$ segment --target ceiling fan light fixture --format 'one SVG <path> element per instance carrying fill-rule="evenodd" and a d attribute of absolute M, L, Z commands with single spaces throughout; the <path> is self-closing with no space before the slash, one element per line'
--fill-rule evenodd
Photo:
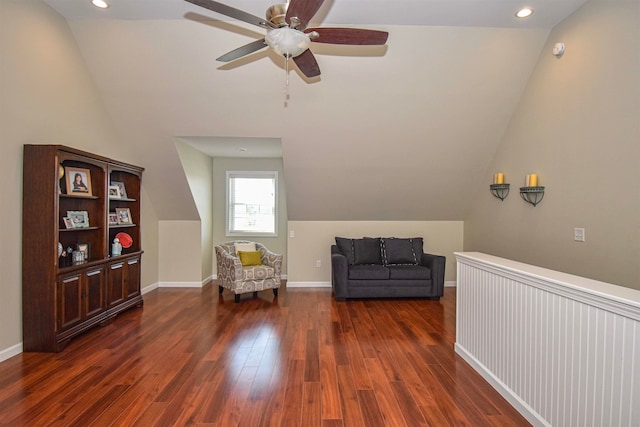
<path fill-rule="evenodd" d="M 281 27 L 269 31 L 265 38 L 266 44 L 277 53 L 286 57 L 296 57 L 298 56 L 308 49 L 311 43 L 309 36 L 302 32 L 288 27 Z"/>
<path fill-rule="evenodd" d="M 91 2 L 94 6 L 99 8 L 101 9 L 105 9 L 109 7 L 109 4 L 104 0 L 91 0 Z"/>
<path fill-rule="evenodd" d="M 526 7 L 521 9 L 514 15 L 518 18 L 526 18 L 532 15 L 534 11 L 533 9 L 529 7 Z"/>

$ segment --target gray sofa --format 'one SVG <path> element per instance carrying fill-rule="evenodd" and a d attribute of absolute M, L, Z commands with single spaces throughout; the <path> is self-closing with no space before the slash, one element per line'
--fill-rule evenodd
<path fill-rule="evenodd" d="M 355 298 L 421 297 L 437 300 L 443 295 L 446 257 L 423 253 L 423 238 L 369 238 L 355 239 L 336 237 L 336 244 L 331 246 L 332 270 L 332 286 L 335 299 L 340 300 Z"/>

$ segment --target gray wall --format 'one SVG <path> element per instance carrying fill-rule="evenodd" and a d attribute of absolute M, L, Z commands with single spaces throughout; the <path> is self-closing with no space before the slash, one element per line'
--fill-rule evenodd
<path fill-rule="evenodd" d="M 485 174 L 485 180 L 477 185 L 477 199 L 465 222 L 465 250 L 483 252 L 640 290 L 640 82 L 640 9 L 638 1 L 596 1 L 586 4 L 552 31 L 490 168 Z M 545 199 L 535 208 L 521 201 L 518 190 L 528 173 L 539 173 L 539 184 L 546 187 Z M 490 195 L 488 187 L 495 172 L 504 172 L 511 185 L 511 193 L 503 203 Z M 557 41 L 566 43 L 566 54 L 558 59 L 552 55 L 552 47 Z M 574 227 L 586 228 L 586 242 L 573 242 Z"/>
<path fill-rule="evenodd" d="M 200 151 L 181 141 L 176 141 L 176 148 L 180 157 L 189 186 L 200 217 L 202 279 L 205 280 L 213 275 L 213 259 L 214 255 L 213 246 L 213 159 Z"/>
<path fill-rule="evenodd" d="M 1 0 L 0 5 L 0 144 L 2 152 L 0 159 L 0 179 L 3 184 L 1 193 L 3 206 L 0 210 L 0 219 L 4 226 L 0 237 L 0 361 L 4 350 L 16 348 L 22 342 L 21 315 L 21 229 L 22 207 L 22 144 L 62 144 L 93 152 L 127 162 L 141 164 L 130 153 L 130 144 L 122 142 L 104 106 L 66 21 L 41 1 L 25 0 L 15 1 Z M 150 202 L 143 179 L 142 200 L 143 227 L 142 236 L 144 248 L 142 278 L 143 286 L 157 281 L 157 215 Z"/>

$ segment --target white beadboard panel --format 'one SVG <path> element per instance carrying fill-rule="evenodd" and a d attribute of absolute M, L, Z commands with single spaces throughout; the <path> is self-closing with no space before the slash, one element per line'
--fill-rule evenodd
<path fill-rule="evenodd" d="M 457 310 L 456 351 L 487 379 L 518 410 L 534 425 L 559 427 L 568 426 L 640 426 L 640 303 L 640 291 L 634 290 L 523 264 L 479 253 L 457 253 Z"/>

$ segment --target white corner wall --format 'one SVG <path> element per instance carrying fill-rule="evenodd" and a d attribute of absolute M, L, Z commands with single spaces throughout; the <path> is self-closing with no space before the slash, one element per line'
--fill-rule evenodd
<path fill-rule="evenodd" d="M 491 165 L 477 185 L 477 198 L 465 222 L 465 251 L 478 251 L 622 286 L 640 289 L 640 122 L 640 3 L 636 0 L 601 1 L 591 0 L 552 31 Z M 518 190 L 528 173 L 538 173 L 539 185 L 546 186 L 544 200 L 535 208 L 521 200 Z M 511 186 L 510 195 L 502 202 L 491 195 L 488 187 L 495 172 L 503 172 Z M 565 42 L 565 55 L 558 59 L 552 55 L 552 46 L 557 42 Z M 586 242 L 574 242 L 574 228 L 585 228 Z"/>

